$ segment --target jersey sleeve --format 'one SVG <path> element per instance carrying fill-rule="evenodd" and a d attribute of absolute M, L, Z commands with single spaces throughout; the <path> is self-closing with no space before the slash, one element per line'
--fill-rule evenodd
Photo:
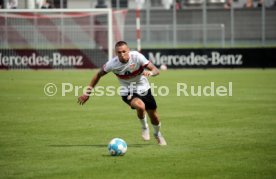
<path fill-rule="evenodd" d="M 103 71 L 105 71 L 106 73 L 110 73 L 108 72 L 112 71 L 112 63 L 110 59 L 109 61 L 105 63 L 102 67 Z"/>
<path fill-rule="evenodd" d="M 146 59 L 146 57 L 142 54 L 138 52 L 136 52 L 137 54 L 137 58 L 140 64 L 144 67 L 146 67 L 150 62 L 150 61 Z"/>

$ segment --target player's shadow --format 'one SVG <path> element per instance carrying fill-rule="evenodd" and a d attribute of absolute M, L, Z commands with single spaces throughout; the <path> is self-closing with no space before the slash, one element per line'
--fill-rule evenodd
<path fill-rule="evenodd" d="M 59 148 L 57 147 L 63 148 L 78 147 L 92 147 L 101 148 L 105 148 L 109 145 L 105 144 L 60 144 L 58 145 L 47 145 L 50 147 L 55 147 Z M 154 144 L 146 143 L 144 144 L 128 144 L 128 147 L 140 148 L 153 145 Z"/>
<path fill-rule="evenodd" d="M 65 147 L 69 147 L 67 148 L 74 147 L 95 147 L 100 148 L 107 147 L 107 145 L 105 144 L 63 144 L 59 145 L 47 145 L 50 147 L 62 147 L 60 148 Z"/>
<path fill-rule="evenodd" d="M 143 144 L 128 144 L 128 147 L 132 147 L 139 148 L 153 145 L 155 144 L 145 143 Z"/>

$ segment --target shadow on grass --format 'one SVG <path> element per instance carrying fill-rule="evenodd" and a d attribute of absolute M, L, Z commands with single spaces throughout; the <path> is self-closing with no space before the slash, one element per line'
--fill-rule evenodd
<path fill-rule="evenodd" d="M 67 147 L 92 147 L 101 148 L 105 148 L 109 145 L 105 144 L 61 144 L 59 145 L 48 145 L 48 147 L 58 147 L 62 148 Z M 128 144 L 128 148 L 129 147 L 139 148 L 153 145 L 155 144 L 144 143 L 146 144 Z"/>
<path fill-rule="evenodd" d="M 62 147 L 60 148 L 65 147 L 95 147 L 100 148 L 107 147 L 107 145 L 99 144 L 95 145 L 91 144 L 92 145 L 86 144 L 63 144 L 65 145 L 62 144 L 60 145 L 47 145 L 50 147 Z"/>

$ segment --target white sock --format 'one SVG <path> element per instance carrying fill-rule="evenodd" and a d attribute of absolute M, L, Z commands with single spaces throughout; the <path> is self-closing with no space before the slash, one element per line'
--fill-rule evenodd
<path fill-rule="evenodd" d="M 158 125 L 152 125 L 154 130 L 154 135 L 159 136 L 161 135 L 160 128 L 161 128 L 161 124 L 160 121 Z"/>
<path fill-rule="evenodd" d="M 146 115 L 145 115 L 144 119 L 139 119 L 140 123 L 141 121 L 142 128 L 144 128 L 144 129 L 148 128 L 148 125 Z"/>

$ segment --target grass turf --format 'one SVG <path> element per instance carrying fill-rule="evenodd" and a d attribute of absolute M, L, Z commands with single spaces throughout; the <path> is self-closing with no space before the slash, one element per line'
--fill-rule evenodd
<path fill-rule="evenodd" d="M 121 177 L 134 178 L 275 178 L 276 172 L 276 70 L 246 70 L 171 70 L 163 72 L 160 76 L 149 79 L 158 86 L 168 86 L 170 91 L 169 97 L 157 96 L 158 111 L 162 121 L 162 131 L 168 143 L 166 147 L 159 147 L 154 140 L 147 142 L 142 141 L 140 134 L 140 125 L 136 118 L 135 112 L 122 102 L 119 96 L 92 97 L 85 106 L 77 106 L 77 98 L 73 92 L 61 96 L 61 83 L 71 83 L 76 86 L 85 86 L 90 80 L 95 71 L 80 71 L 76 70 L 56 71 L 0 71 L 0 178 L 117 178 Z M 176 83 L 185 83 L 189 86 L 210 85 L 212 81 L 217 85 L 227 86 L 228 82 L 233 82 L 233 96 L 227 97 L 214 96 L 214 97 L 176 96 Z M 128 150 L 126 155 L 122 157 L 112 157 L 108 155 L 107 144 L 113 137 L 122 137 L 128 144 Z M 43 87 L 49 82 L 57 84 L 58 92 L 55 96 L 49 97 L 44 94 Z M 102 86 L 113 85 L 119 86 L 113 74 L 109 74 L 98 83 Z M 82 94 L 80 89 L 77 94 Z"/>

